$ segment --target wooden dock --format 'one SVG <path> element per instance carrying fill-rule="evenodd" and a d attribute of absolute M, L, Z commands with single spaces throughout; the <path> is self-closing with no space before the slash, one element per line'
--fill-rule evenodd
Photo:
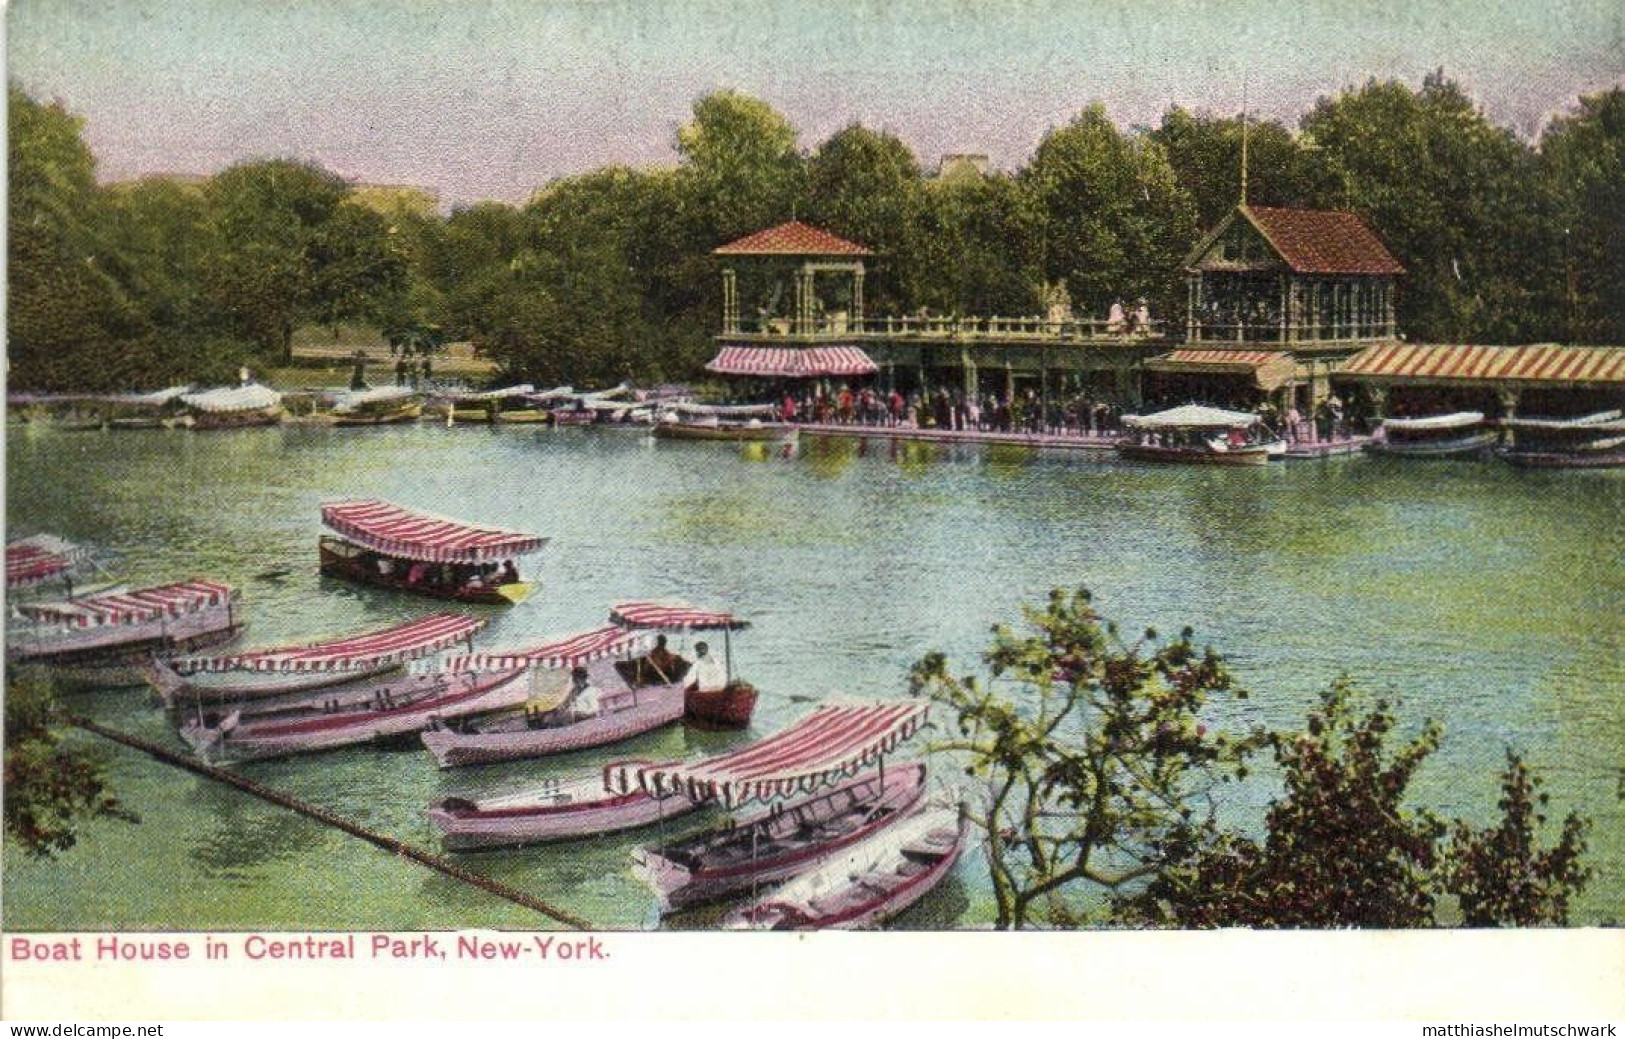
<path fill-rule="evenodd" d="M 1012 433 L 977 430 L 953 430 L 904 426 L 822 423 L 804 423 L 797 426 L 803 436 L 820 436 L 913 441 L 952 444 L 988 444 L 1022 446 L 1031 448 L 1106 453 L 1113 452 L 1120 434 Z M 1288 448 L 1286 460 L 1321 459 L 1360 453 L 1371 439 L 1368 435 L 1325 441 L 1298 441 Z"/>

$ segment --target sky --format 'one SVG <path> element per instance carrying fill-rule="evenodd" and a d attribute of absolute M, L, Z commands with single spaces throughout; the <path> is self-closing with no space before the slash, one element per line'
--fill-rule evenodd
<path fill-rule="evenodd" d="M 986 152 L 1000 169 L 1018 169 L 1046 133 L 1098 98 L 1120 125 L 1154 124 L 1171 104 L 1229 114 L 1240 111 L 1245 90 L 1250 112 L 1292 124 L 1317 100 L 1376 77 L 1415 85 L 1440 66 L 1497 122 L 1533 139 L 1549 116 L 1569 109 L 1578 96 L 1625 83 L 1625 0 L 1054 0 L 267 0 L 13 0 L 7 11 L 7 75 L 37 99 L 59 101 L 82 118 L 103 181 L 159 172 L 208 174 L 248 158 L 275 156 L 313 161 L 359 182 L 412 184 L 432 188 L 447 205 L 486 199 L 521 201 L 550 179 L 608 164 L 674 164 L 676 132 L 700 96 L 727 87 L 764 99 L 788 117 L 809 149 L 852 121 L 896 133 L 930 169 L 945 152 Z"/>

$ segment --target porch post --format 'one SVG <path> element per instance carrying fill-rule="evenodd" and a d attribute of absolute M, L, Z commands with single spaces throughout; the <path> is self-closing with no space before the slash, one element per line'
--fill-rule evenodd
<path fill-rule="evenodd" d="M 853 278 L 852 287 L 853 330 L 860 333 L 864 331 L 864 288 L 865 270 L 862 263 L 858 262 L 855 266 L 852 273 Z"/>
<path fill-rule="evenodd" d="M 738 332 L 738 312 L 736 271 L 731 267 L 723 269 L 723 332 L 728 333 Z"/>

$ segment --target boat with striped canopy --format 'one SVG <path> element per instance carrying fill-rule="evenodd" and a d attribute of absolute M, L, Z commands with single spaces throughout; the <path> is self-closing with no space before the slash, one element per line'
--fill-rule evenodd
<path fill-rule="evenodd" d="M 684 717 L 701 725 L 719 728 L 742 728 L 748 725 L 758 698 L 757 690 L 750 684 L 734 677 L 731 647 L 732 633 L 749 627 L 750 623 L 727 612 L 697 608 L 684 603 L 664 601 L 637 601 L 619 604 L 612 608 L 610 618 L 613 623 L 631 630 L 690 633 L 694 632 L 721 631 L 724 639 L 722 685 L 709 684 L 702 676 L 694 676 L 684 685 Z"/>
<path fill-rule="evenodd" d="M 917 903 L 947 876 L 966 848 L 970 822 L 958 802 L 933 798 L 912 809 L 900 821 L 784 884 L 774 892 L 729 914 L 724 925 L 731 929 L 770 930 L 862 929 L 883 923 Z"/>
<path fill-rule="evenodd" d="M 917 802 L 924 790 L 926 770 L 921 762 L 885 770 L 884 759 L 926 722 L 928 703 L 913 700 L 892 703 L 827 705 L 774 736 L 726 754 L 674 766 L 608 770 L 611 792 L 640 789 L 654 797 L 677 793 L 695 801 L 713 800 L 728 808 L 759 806 L 730 824 L 633 852 L 637 873 L 657 895 L 662 912 L 669 912 L 784 880 L 812 868 L 831 855 L 887 828 Z"/>
<path fill-rule="evenodd" d="M 74 573 L 91 564 L 91 552 L 87 549 L 50 534 L 38 534 L 6 544 L 5 559 L 6 590 L 9 595 L 55 583 L 69 583 Z"/>
<path fill-rule="evenodd" d="M 112 685 L 139 684 L 143 678 L 141 664 L 153 656 L 189 651 L 231 640 L 244 627 L 236 609 L 237 593 L 225 584 L 211 580 L 197 579 L 130 590 L 113 591 L 59 601 L 20 605 L 16 608 L 24 623 L 7 631 L 7 659 L 16 664 L 47 664 L 60 677 L 77 682 Z"/>
<path fill-rule="evenodd" d="M 486 621 L 454 613 L 439 613 L 388 627 L 307 644 L 258 649 L 222 656 L 194 656 L 152 661 L 147 669 L 148 679 L 167 707 L 197 703 L 214 703 L 275 697 L 355 682 L 400 670 L 404 664 L 471 640 Z"/>
<path fill-rule="evenodd" d="M 549 539 L 537 535 L 469 524 L 375 500 L 353 500 L 322 504 L 322 521 L 334 534 L 322 536 L 319 543 L 321 572 L 326 575 L 454 601 L 505 605 L 518 602 L 529 596 L 532 586 L 519 578 L 516 559 L 539 551 Z"/>
<path fill-rule="evenodd" d="M 652 639 L 649 634 L 608 626 L 526 648 L 453 658 L 450 666 L 485 671 L 520 667 L 547 673 L 536 677 L 533 688 L 542 689 L 550 676 L 553 686 L 514 710 L 467 721 L 460 725 L 437 725 L 422 733 L 422 741 L 441 769 L 577 751 L 618 742 L 680 720 L 683 713 L 683 691 L 677 682 L 637 687 L 629 685 L 613 665 L 645 650 Z M 596 702 L 584 709 L 573 698 L 570 671 L 584 668 L 589 686 L 597 691 Z"/>
<path fill-rule="evenodd" d="M 1511 442 L 1500 450 L 1500 457 L 1515 465 L 1532 468 L 1596 468 L 1625 466 L 1625 418 L 1619 408 L 1572 418 L 1506 418 L 1500 425 L 1510 433 Z"/>

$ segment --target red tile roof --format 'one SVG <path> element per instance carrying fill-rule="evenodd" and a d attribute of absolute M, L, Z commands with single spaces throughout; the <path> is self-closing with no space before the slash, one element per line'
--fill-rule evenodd
<path fill-rule="evenodd" d="M 1524 346 L 1421 345 L 1397 343 L 1371 347 L 1352 358 L 1338 373 L 1345 376 L 1379 379 L 1388 378 L 1416 380 L 1491 382 L 1625 384 L 1625 348 L 1564 346 L 1549 343 Z"/>
<path fill-rule="evenodd" d="M 1347 274 L 1396 275 L 1404 273 L 1404 268 L 1358 216 L 1347 212 L 1253 206 L 1242 206 L 1241 211 L 1260 231 L 1295 272 L 1310 274 Z"/>
<path fill-rule="evenodd" d="M 799 221 L 792 221 L 747 236 L 713 250 L 716 255 L 785 255 L 808 256 L 862 256 L 873 255 L 869 249 Z"/>

